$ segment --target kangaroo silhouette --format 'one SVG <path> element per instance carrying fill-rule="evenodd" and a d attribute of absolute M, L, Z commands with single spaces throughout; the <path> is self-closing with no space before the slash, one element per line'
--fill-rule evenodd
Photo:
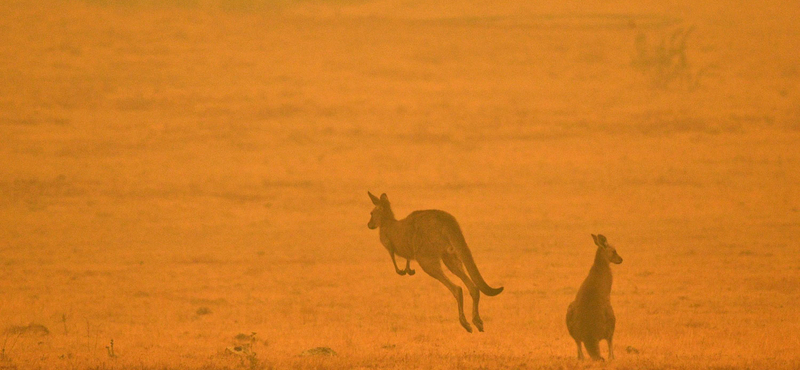
<path fill-rule="evenodd" d="M 374 205 L 368 225 L 370 229 L 379 229 L 380 241 L 390 254 L 396 273 L 400 275 L 414 275 L 416 271 L 410 268 L 410 261 L 414 259 L 425 272 L 442 283 L 454 296 L 457 302 L 460 323 L 471 334 L 472 329 L 464 314 L 462 288 L 451 281 L 442 270 L 441 261 L 455 275 L 462 280 L 471 295 L 473 303 L 473 318 L 472 322 L 479 331 L 483 332 L 483 322 L 479 314 L 479 301 L 481 292 L 489 296 L 495 296 L 503 291 L 503 287 L 493 288 L 488 285 L 479 272 L 456 219 L 446 212 L 439 210 L 424 210 L 412 212 L 405 219 L 397 220 L 392 212 L 390 203 L 385 192 L 379 198 L 367 192 Z M 406 259 L 406 265 L 403 270 L 399 269 L 394 255 L 398 255 Z"/>
<path fill-rule="evenodd" d="M 608 354 L 609 360 L 614 358 L 613 351 L 613 337 L 616 320 L 610 301 L 610 295 L 612 284 L 612 278 L 610 263 L 619 264 L 623 261 L 614 247 L 608 244 L 605 236 L 591 234 L 597 247 L 594 263 L 591 268 L 588 275 L 580 287 L 575 299 L 568 307 L 566 318 L 567 329 L 577 345 L 577 353 L 578 359 L 584 359 L 581 344 L 586 347 L 586 351 L 593 360 L 603 360 L 600 354 L 599 345 L 599 340 L 606 340 L 608 345 Z"/>

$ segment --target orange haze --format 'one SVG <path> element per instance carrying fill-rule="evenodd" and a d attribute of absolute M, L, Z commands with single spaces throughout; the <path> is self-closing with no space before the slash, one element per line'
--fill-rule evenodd
<path fill-rule="evenodd" d="M 718 368 L 794 369 L 800 367 L 800 80 L 800 8 L 795 1 L 618 1 L 228 0 L 2 0 L 0 10 L 0 369 L 325 368 L 550 369 L 598 366 L 579 363 L 563 318 L 595 256 L 591 233 L 607 235 L 625 262 L 615 266 L 611 298 L 617 316 L 615 369 Z M 486 332 L 469 334 L 458 323 L 453 295 L 419 269 L 414 277 L 396 275 L 376 231 L 367 229 L 372 205 L 366 191 L 388 194 L 398 219 L 417 209 L 443 209 L 456 216 L 485 281 L 506 291 L 480 301 Z M 330 347 L 337 355 L 299 355 L 316 347 Z M 233 346 L 247 347 L 247 353 L 229 353 Z"/>

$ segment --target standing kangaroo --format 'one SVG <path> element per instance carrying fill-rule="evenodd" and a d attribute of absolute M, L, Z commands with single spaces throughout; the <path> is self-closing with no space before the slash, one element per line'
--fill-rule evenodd
<path fill-rule="evenodd" d="M 479 315 L 479 305 L 480 291 L 489 296 L 495 296 L 503 291 L 503 287 L 493 288 L 486 283 L 480 274 L 458 224 L 453 216 L 441 210 L 425 210 L 412 212 L 405 219 L 396 220 L 385 192 L 379 198 L 368 192 L 375 207 L 371 212 L 371 218 L 368 224 L 369 229 L 379 228 L 380 241 L 388 251 L 397 274 L 402 275 L 414 275 L 415 271 L 410 268 L 410 261 L 414 259 L 425 272 L 445 285 L 456 298 L 460 323 L 470 334 L 473 330 L 465 317 L 463 309 L 463 292 L 461 287 L 453 283 L 443 272 L 441 262 L 454 274 L 464 282 L 473 300 L 473 324 L 483 333 L 483 323 Z M 406 267 L 401 271 L 396 264 L 395 254 L 406 259 Z"/>
<path fill-rule="evenodd" d="M 610 295 L 612 284 L 612 276 L 609 263 L 619 264 L 623 261 L 614 247 L 608 244 L 605 236 L 591 234 L 597 247 L 595 259 L 587 277 L 581 286 L 574 301 L 568 307 L 566 321 L 569 332 L 577 344 L 578 359 L 584 359 L 580 343 L 584 344 L 589 355 L 594 360 L 604 360 L 600 355 L 599 341 L 605 339 L 608 345 L 608 354 L 609 360 L 613 359 L 613 337 L 616 319 L 610 301 Z"/>

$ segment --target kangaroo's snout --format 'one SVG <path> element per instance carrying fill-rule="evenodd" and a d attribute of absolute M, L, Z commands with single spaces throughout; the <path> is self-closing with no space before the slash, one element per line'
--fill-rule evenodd
<path fill-rule="evenodd" d="M 622 257 L 618 254 L 615 251 L 610 261 L 611 262 L 615 264 L 621 264 L 623 261 Z"/>

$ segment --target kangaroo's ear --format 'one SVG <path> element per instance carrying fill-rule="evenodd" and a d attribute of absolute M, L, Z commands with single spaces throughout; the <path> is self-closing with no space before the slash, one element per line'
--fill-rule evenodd
<path fill-rule="evenodd" d="M 380 204 L 380 200 L 370 192 L 368 190 L 368 194 L 370 198 L 374 205 L 378 205 Z"/>
<path fill-rule="evenodd" d="M 605 238 L 603 235 L 599 235 L 591 234 L 595 243 L 598 247 L 605 247 Z"/>
<path fill-rule="evenodd" d="M 380 198 L 381 201 L 387 203 L 388 203 L 388 197 L 386 193 L 383 193 Z"/>

